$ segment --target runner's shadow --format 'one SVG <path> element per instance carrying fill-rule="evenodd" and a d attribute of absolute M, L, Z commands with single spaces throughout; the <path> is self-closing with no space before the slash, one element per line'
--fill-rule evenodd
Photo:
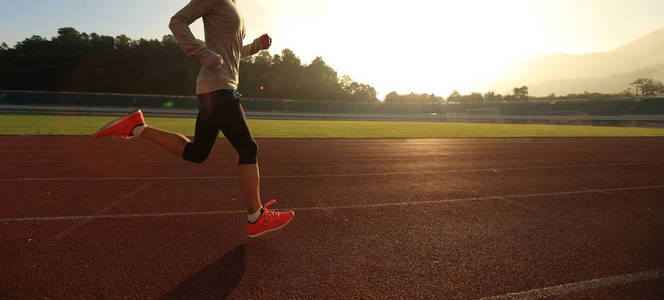
<path fill-rule="evenodd" d="M 244 260 L 245 256 L 246 247 L 243 243 L 227 253 L 221 258 L 206 267 L 183 282 L 179 284 L 172 290 L 166 293 L 161 299 L 223 299 L 230 295 L 240 282 L 244 274 L 245 268 L 245 264 Z"/>

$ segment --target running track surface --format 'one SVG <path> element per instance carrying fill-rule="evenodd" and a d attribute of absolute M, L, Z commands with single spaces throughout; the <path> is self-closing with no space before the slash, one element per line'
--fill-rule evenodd
<path fill-rule="evenodd" d="M 219 139 L 207 163 L 196 165 L 178 160 L 145 141 L 95 140 L 89 137 L 30 137 L 0 136 L 0 266 L 0 298 L 168 298 L 436 298 L 440 299 L 527 298 L 655 299 L 664 297 L 664 138 L 381 140 L 259 140 L 263 201 L 276 197 L 278 209 L 295 209 L 295 218 L 286 228 L 252 240 L 247 237 L 244 207 L 235 175 L 236 155 L 226 140 Z"/>

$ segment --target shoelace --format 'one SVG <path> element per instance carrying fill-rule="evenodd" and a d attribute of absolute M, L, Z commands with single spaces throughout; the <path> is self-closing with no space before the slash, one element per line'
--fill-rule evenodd
<path fill-rule="evenodd" d="M 268 209 L 267 207 L 275 203 L 277 201 L 274 199 L 272 199 L 265 204 L 263 208 L 264 210 L 264 214 L 267 219 L 271 219 L 277 217 L 279 214 L 279 212 L 273 209 Z"/>

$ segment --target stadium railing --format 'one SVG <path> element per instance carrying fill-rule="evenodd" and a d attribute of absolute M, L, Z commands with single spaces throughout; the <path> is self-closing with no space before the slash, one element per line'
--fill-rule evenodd
<path fill-rule="evenodd" d="M 328 118 L 399 119 L 434 121 L 480 122 L 579 124 L 595 124 L 618 125 L 644 123 L 664 123 L 664 98 L 587 100 L 534 101 L 514 103 L 404 103 L 358 102 L 243 98 L 243 106 L 249 115 L 263 117 L 273 116 L 277 118 Z M 14 91 L 0 90 L 0 110 L 7 112 L 61 113 L 110 114 L 118 114 L 133 108 L 141 108 L 145 111 L 165 116 L 188 116 L 195 112 L 199 104 L 194 96 L 151 95 L 98 93 L 26 91 Z"/>

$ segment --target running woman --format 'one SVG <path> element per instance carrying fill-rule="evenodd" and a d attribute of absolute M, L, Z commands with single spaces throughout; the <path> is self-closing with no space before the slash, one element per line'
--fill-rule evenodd
<path fill-rule="evenodd" d="M 214 144 L 220 130 L 233 146 L 239 155 L 238 173 L 248 213 L 248 233 L 251 238 L 279 229 L 288 224 L 294 215 L 294 211 L 280 212 L 266 208 L 277 200 L 270 200 L 263 208 L 260 198 L 260 179 L 257 158 L 258 147 L 249 130 L 239 95 L 236 90 L 238 84 L 240 59 L 248 57 L 270 47 L 271 39 L 266 33 L 248 45 L 242 45 L 245 34 L 245 23 L 237 8 L 234 0 L 191 0 L 191 2 L 173 16 L 170 21 L 169 27 L 184 52 L 198 60 L 202 66 L 197 78 L 196 92 L 199 102 L 199 112 L 196 122 L 195 137 L 193 142 L 181 134 L 170 132 L 147 126 L 140 110 L 112 122 L 102 128 L 95 134 L 95 138 L 107 136 L 121 137 L 126 139 L 143 138 L 152 142 L 183 159 L 196 163 L 201 163 L 206 160 Z M 189 25 L 201 17 L 203 18 L 205 37 L 205 45 L 200 44 L 189 29 Z"/>

